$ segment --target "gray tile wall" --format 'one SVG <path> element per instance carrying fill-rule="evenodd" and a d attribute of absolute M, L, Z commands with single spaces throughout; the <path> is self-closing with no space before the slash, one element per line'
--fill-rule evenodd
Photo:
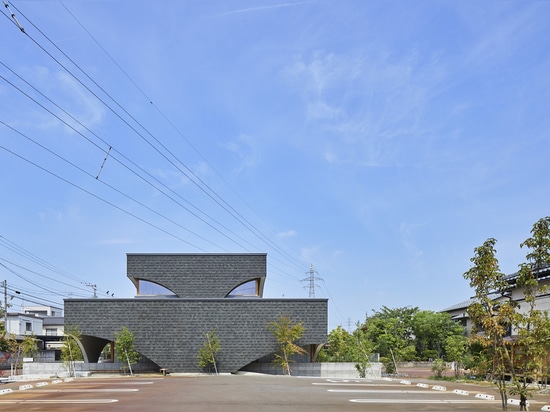
<path fill-rule="evenodd" d="M 181 298 L 224 298 L 230 291 L 243 282 L 257 278 L 266 278 L 266 263 L 267 257 L 266 253 L 256 254 L 246 254 L 127 254 L 127 276 L 131 278 L 149 280 L 168 288 Z M 263 289 L 263 282 L 260 283 Z"/>
<path fill-rule="evenodd" d="M 325 343 L 327 336 L 327 299 L 149 299 L 140 298 L 136 299 L 65 299 L 65 326 L 78 325 L 83 335 L 94 336 L 113 341 L 115 331 L 119 332 L 123 324 L 134 333 L 136 349 L 161 367 L 173 372 L 197 372 L 201 371 L 198 365 L 198 350 L 205 340 L 204 333 L 216 328 L 223 349 L 218 353 L 219 368 L 220 372 L 234 372 L 251 362 L 276 350 L 277 344 L 274 337 L 267 329 L 267 323 L 276 320 L 281 315 L 287 315 L 296 322 L 302 321 L 306 329 L 299 343 L 304 345 Z"/>

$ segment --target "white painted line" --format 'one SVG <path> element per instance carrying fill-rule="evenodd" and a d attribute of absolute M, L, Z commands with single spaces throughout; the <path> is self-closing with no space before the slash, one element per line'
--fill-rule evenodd
<path fill-rule="evenodd" d="M 342 393 L 375 393 L 379 394 L 383 393 L 396 394 L 415 394 L 427 396 L 433 396 L 438 394 L 445 395 L 444 392 L 433 393 L 435 392 L 427 392 L 419 390 L 383 390 L 385 391 L 370 389 L 372 390 L 366 389 L 327 389 L 327 392 Z"/>
<path fill-rule="evenodd" d="M 424 383 L 419 383 L 415 386 L 419 387 L 424 388 L 429 388 L 429 385 Z"/>
<path fill-rule="evenodd" d="M 361 403 L 376 403 L 385 404 L 389 403 L 394 404 L 469 404 L 478 403 L 480 402 L 473 399 L 461 399 L 463 400 L 455 399 L 429 400 L 413 399 L 351 399 L 350 402 Z"/>
<path fill-rule="evenodd" d="M 435 385 L 431 388 L 434 390 L 442 391 L 446 391 L 446 387 L 438 385 Z"/>
<path fill-rule="evenodd" d="M 19 386 L 19 390 L 21 391 L 31 389 L 33 388 L 33 385 L 29 384 L 25 384 L 27 385 L 23 385 Z"/>
<path fill-rule="evenodd" d="M 453 389 L 453 393 L 466 396 L 469 395 L 469 392 L 464 390 L 455 389 L 454 391 Z"/>
<path fill-rule="evenodd" d="M 62 393 L 60 392 L 67 393 L 102 393 L 137 392 L 140 390 L 138 389 L 121 389 L 123 388 L 118 389 L 114 388 L 114 389 L 109 388 L 105 389 L 88 389 L 82 388 L 84 389 L 37 389 L 32 392 L 39 393 Z"/>
<path fill-rule="evenodd" d="M 494 395 L 490 395 L 479 393 L 475 395 L 475 398 L 489 400 L 493 400 L 495 399 Z"/>
<path fill-rule="evenodd" d="M 70 382 L 74 380 L 74 378 L 66 378 L 65 377 L 64 382 Z"/>
<path fill-rule="evenodd" d="M 411 381 L 405 380 L 401 380 L 400 383 L 406 385 L 411 385 Z"/>
<path fill-rule="evenodd" d="M 17 404 L 26 403 L 31 404 L 35 403 L 56 404 L 101 404 L 114 403 L 119 401 L 116 399 L 74 399 L 76 400 L 44 399 L 45 400 L 36 399 L 20 400 L 15 399 L 11 400 L 0 400 L 0 404 Z"/>
<path fill-rule="evenodd" d="M 62 380 L 61 380 L 57 379 L 59 380 L 54 380 L 50 383 L 54 384 L 58 384 L 62 383 Z"/>
<path fill-rule="evenodd" d="M 11 388 L 6 388 L 8 389 L 4 389 L 0 390 L 0 395 L 4 395 L 10 393 L 14 392 L 13 391 Z"/>
<path fill-rule="evenodd" d="M 381 387 L 385 388 L 390 387 L 402 387 L 402 385 L 396 384 L 385 384 L 363 383 L 353 383 L 349 384 L 335 383 L 327 382 L 329 383 L 321 382 L 312 382 L 312 385 L 321 386 L 333 386 L 348 387 L 352 386 L 369 387 Z"/>
<path fill-rule="evenodd" d="M 36 382 L 36 387 L 39 387 L 46 386 L 49 384 L 46 382 L 38 382 L 37 384 Z"/>

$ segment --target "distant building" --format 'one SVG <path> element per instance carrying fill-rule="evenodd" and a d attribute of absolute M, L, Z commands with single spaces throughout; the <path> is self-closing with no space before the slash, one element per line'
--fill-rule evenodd
<path fill-rule="evenodd" d="M 136 298 L 120 299 L 65 299 L 65 327 L 78 326 L 81 332 L 86 362 L 97 362 L 104 347 L 114 340 L 114 335 L 124 325 L 135 335 L 135 349 L 159 367 L 174 372 L 200 372 L 198 358 L 199 348 L 205 343 L 205 333 L 215 330 L 220 340 L 222 348 L 217 357 L 219 372 L 235 372 L 254 362 L 276 352 L 277 342 L 267 327 L 268 322 L 275 321 L 282 315 L 288 316 L 294 321 L 303 323 L 305 331 L 298 344 L 308 350 L 307 362 L 314 362 L 320 346 L 327 341 L 327 299 L 263 299 L 263 291 L 267 269 L 267 254 L 127 254 L 127 275 L 137 288 Z"/>
<path fill-rule="evenodd" d="M 63 317 L 63 312 L 62 308 L 51 306 L 44 305 L 34 306 L 28 306 L 26 305 L 21 307 L 21 311 L 26 314 L 33 314 L 37 316 L 46 317 Z"/>
<path fill-rule="evenodd" d="M 14 335 L 17 339 L 21 339 L 25 336 L 30 335 L 39 335 L 42 333 L 43 325 L 43 319 L 32 314 L 18 313 L 11 313 L 7 312 L 7 326 L 6 330 L 8 335 Z"/>
<path fill-rule="evenodd" d="M 525 304 L 525 299 L 524 288 L 517 287 L 516 282 L 519 274 L 517 272 L 505 277 L 506 282 L 509 284 L 509 289 L 501 293 L 494 293 L 491 298 L 498 301 L 512 300 L 518 303 L 519 313 L 528 311 L 528 305 Z M 441 311 L 450 314 L 453 319 L 461 323 L 465 328 L 468 335 L 470 335 L 473 326 L 471 320 L 468 315 L 467 310 L 470 304 L 474 302 L 473 298 L 470 298 L 447 308 Z M 547 292 L 536 297 L 536 309 L 550 314 L 550 296 Z M 542 285 L 550 286 L 550 267 L 546 267 L 538 271 L 538 282 Z M 514 331 L 512 330 L 509 332 L 514 336 Z"/>

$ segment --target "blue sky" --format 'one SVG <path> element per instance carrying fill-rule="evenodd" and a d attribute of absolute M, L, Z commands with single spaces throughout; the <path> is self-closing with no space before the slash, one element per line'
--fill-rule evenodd
<path fill-rule="evenodd" d="M 494 236 L 502 271 L 511 274 L 526 257 L 520 246 L 536 220 L 549 215 L 548 171 L 550 108 L 550 2 L 544 1 L 105 1 L 12 1 L 9 7 L 27 33 L 23 35 L 3 7 L 0 22 L 2 45 L 0 72 L 0 217 L 0 280 L 7 279 L 16 310 L 22 299 L 61 302 L 64 296 L 91 296 L 90 284 L 96 284 L 98 296 L 132 297 L 135 291 L 126 276 L 126 253 L 265 252 L 269 255 L 265 297 L 307 297 L 310 264 L 317 272 L 315 296 L 329 298 L 329 328 L 353 325 L 374 309 L 410 306 L 439 311 L 473 294 L 462 275 L 469 267 L 474 248 Z"/>

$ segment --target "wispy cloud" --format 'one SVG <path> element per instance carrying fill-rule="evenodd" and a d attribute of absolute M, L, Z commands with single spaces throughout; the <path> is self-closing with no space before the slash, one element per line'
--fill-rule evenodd
<path fill-rule="evenodd" d="M 255 140 L 252 136 L 245 134 L 241 134 L 234 140 L 223 143 L 224 148 L 235 155 L 239 160 L 239 161 L 235 169 L 235 173 L 240 173 L 246 169 L 255 167 L 258 163 L 261 157 L 256 144 Z"/>
<path fill-rule="evenodd" d="M 92 127 L 98 124 L 102 121 L 105 114 L 105 108 L 95 97 L 91 95 L 78 84 L 75 79 L 64 72 L 59 72 L 56 77 L 57 77 L 59 90 L 63 92 L 68 105 L 69 105 L 73 113 L 77 112 L 75 117 L 83 124 L 88 127 Z"/>
<path fill-rule="evenodd" d="M 437 61 L 421 64 L 418 53 L 413 51 L 403 56 L 394 56 L 381 48 L 360 56 L 345 54 L 341 55 L 319 51 L 308 57 L 302 56 L 282 71 L 282 76 L 293 89 L 302 96 L 306 118 L 311 127 L 318 129 L 315 136 L 320 151 L 328 163 L 347 163 L 359 166 L 377 167 L 382 166 L 399 166 L 401 154 L 418 144 L 418 140 L 424 138 L 422 122 L 427 102 L 437 91 L 439 85 L 446 75 L 445 70 Z"/>
<path fill-rule="evenodd" d="M 419 248 L 414 235 L 414 230 L 423 226 L 419 224 L 413 224 L 401 223 L 400 228 L 401 237 L 403 245 L 413 264 L 417 264 L 421 263 L 421 259 L 423 255 L 423 251 Z"/>
<path fill-rule="evenodd" d="M 293 237 L 295 237 L 297 234 L 295 230 L 290 230 L 282 232 L 281 232 L 277 234 L 277 236 L 279 239 L 283 239 Z"/>
<path fill-rule="evenodd" d="M 308 4 L 319 3 L 319 1 L 301 1 L 303 2 L 281 3 L 272 5 L 253 7 L 246 8 L 235 10 L 230 11 L 218 14 L 217 16 L 224 16 L 238 14 L 255 12 L 268 10 L 285 8 L 299 6 Z"/>

